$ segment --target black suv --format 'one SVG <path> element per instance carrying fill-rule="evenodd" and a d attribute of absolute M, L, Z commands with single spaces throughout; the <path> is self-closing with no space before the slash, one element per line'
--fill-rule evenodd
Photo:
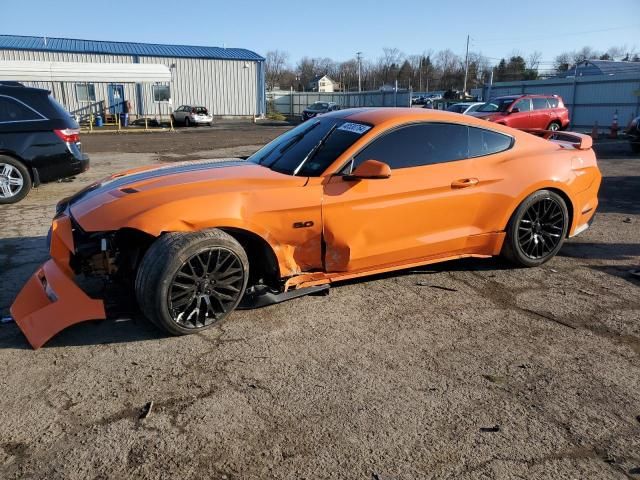
<path fill-rule="evenodd" d="M 334 102 L 326 102 L 318 101 L 309 106 L 304 109 L 301 115 L 302 122 L 309 119 L 332 111 L 338 110 L 341 108 Z"/>
<path fill-rule="evenodd" d="M 47 90 L 25 87 L 18 83 L 0 81 L 0 204 L 8 204 L 17 202 L 24 198 L 33 186 L 73 176 L 86 171 L 89 165 L 88 155 L 82 153 L 79 137 L 79 125 L 59 103 L 55 101 Z"/>

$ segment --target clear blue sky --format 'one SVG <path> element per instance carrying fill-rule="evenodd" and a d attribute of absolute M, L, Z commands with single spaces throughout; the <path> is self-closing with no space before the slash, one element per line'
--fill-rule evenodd
<path fill-rule="evenodd" d="M 326 57 L 343 60 L 353 57 L 356 51 L 362 51 L 367 59 L 379 56 L 383 47 L 396 47 L 407 54 L 448 48 L 463 55 L 467 33 L 472 39 L 470 48 L 496 60 L 517 50 L 525 55 L 534 50 L 542 52 L 542 61 L 551 61 L 558 53 L 587 45 L 601 51 L 615 45 L 640 51 L 640 0 L 618 0 L 611 2 L 588 0 L 558 0 L 554 2 L 527 2 L 487 0 L 429 1 L 425 0 L 375 1 L 335 0 L 331 2 L 246 0 L 154 0 L 117 0 L 74 2 L 56 2 L 49 0 L 31 0 L 15 1 L 1 0 L 2 33 L 124 41 L 243 47 L 262 54 L 271 49 L 288 50 L 292 63 L 303 56 Z"/>

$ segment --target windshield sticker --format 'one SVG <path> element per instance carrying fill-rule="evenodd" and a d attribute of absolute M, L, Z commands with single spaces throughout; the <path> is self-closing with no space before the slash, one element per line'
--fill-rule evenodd
<path fill-rule="evenodd" d="M 342 125 L 337 129 L 339 130 L 346 131 L 358 134 L 363 134 L 369 130 L 371 129 L 371 127 L 367 125 L 353 123 L 349 123 L 347 122 Z"/>

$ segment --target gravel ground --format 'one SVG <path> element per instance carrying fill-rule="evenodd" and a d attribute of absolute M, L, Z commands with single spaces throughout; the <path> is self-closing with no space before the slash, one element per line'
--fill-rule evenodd
<path fill-rule="evenodd" d="M 514 269 L 498 260 L 463 260 L 341 284 L 324 297 L 307 297 L 259 310 L 236 312 L 223 325 L 194 336 L 167 338 L 140 318 L 85 323 L 64 331 L 40 351 L 32 351 L 14 323 L 0 325 L 0 413 L 0 479 L 180 478 L 387 479 L 610 479 L 640 478 L 640 283 L 628 271 L 640 267 L 640 158 L 628 155 L 624 143 L 609 143 L 598 147 L 604 179 L 599 212 L 592 229 L 566 243 L 558 257 L 540 269 Z M 150 162 L 247 154 L 285 128 L 243 125 L 166 134 L 84 136 L 85 147 L 92 157 L 92 170 L 73 182 L 45 185 L 17 206 L 0 206 L 0 312 L 3 316 L 22 284 L 47 255 L 44 239 L 57 199 L 108 173 Z"/>

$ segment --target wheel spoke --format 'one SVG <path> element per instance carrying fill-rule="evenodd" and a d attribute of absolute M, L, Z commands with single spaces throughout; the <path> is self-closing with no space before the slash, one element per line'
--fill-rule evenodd
<path fill-rule="evenodd" d="M 197 253 L 186 260 L 175 276 L 169 289 L 168 298 L 169 309 L 175 322 L 186 328 L 201 328 L 209 325 L 217 321 L 230 311 L 231 307 L 237 302 L 241 295 L 245 274 L 240 260 L 235 253 L 223 247 L 214 247 Z"/>
<path fill-rule="evenodd" d="M 521 218 L 516 232 L 519 244 L 521 249 L 524 254 L 533 259 L 540 259 L 553 252 L 560 242 L 564 231 L 566 220 L 565 215 L 558 201 L 553 198 L 543 198 L 530 205 Z"/>

